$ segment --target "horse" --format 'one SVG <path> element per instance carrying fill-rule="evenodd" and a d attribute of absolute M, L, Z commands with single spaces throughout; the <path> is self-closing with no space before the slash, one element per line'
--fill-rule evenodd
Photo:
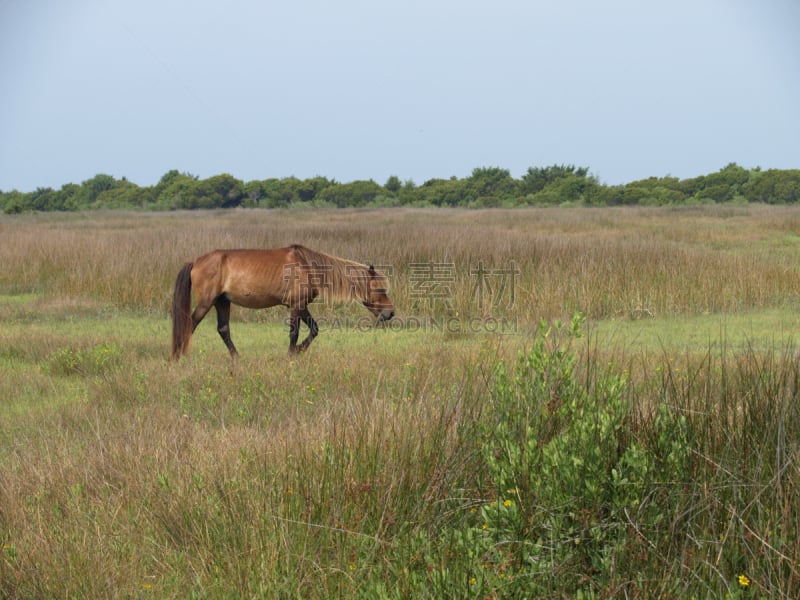
<path fill-rule="evenodd" d="M 284 248 L 215 250 L 185 264 L 176 277 L 172 302 L 172 361 L 188 353 L 192 334 L 213 305 L 217 314 L 217 330 L 233 359 L 239 355 L 230 335 L 230 319 L 231 303 L 254 310 L 281 305 L 289 308 L 289 355 L 305 351 L 319 332 L 319 326 L 308 310 L 308 304 L 321 295 L 344 301 L 359 301 L 380 321 L 388 321 L 394 317 L 394 307 L 387 294 L 388 278 L 372 266 L 318 252 L 296 244 Z M 308 327 L 308 336 L 298 345 L 301 321 Z M 196 307 L 191 312 L 191 298 L 194 289 Z"/>

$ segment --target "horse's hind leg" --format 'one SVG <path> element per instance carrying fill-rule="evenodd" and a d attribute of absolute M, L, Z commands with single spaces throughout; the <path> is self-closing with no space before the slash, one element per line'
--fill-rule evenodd
<path fill-rule="evenodd" d="M 300 317 L 298 312 L 295 308 L 290 311 L 289 323 L 290 327 L 289 339 L 290 337 L 289 349 L 288 351 L 290 355 L 298 352 L 297 341 L 299 337 Z"/>
<path fill-rule="evenodd" d="M 222 295 L 216 299 L 214 304 L 217 314 L 217 330 L 222 339 L 229 351 L 232 357 L 236 357 L 238 353 L 232 341 L 230 334 L 230 311 L 231 303 L 226 296 Z"/>
<path fill-rule="evenodd" d="M 211 307 L 211 303 L 206 303 L 199 301 L 192 314 L 192 332 L 193 334 L 199 324 L 207 314 Z"/>

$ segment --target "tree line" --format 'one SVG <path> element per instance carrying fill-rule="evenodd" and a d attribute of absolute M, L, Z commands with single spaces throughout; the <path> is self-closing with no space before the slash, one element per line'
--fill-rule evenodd
<path fill-rule="evenodd" d="M 496 167 L 478 167 L 465 178 L 431 179 L 419 185 L 392 175 L 383 185 L 369 179 L 342 183 L 321 176 L 305 179 L 286 177 L 244 182 L 229 174 L 221 174 L 204 179 L 176 170 L 168 171 L 155 186 L 140 186 L 126 179 L 100 174 L 79 184 L 69 183 L 58 189 L 41 187 L 32 192 L 0 191 L 0 210 L 8 214 L 35 211 L 68 211 L 102 209 L 172 210 L 246 207 L 275 208 L 303 205 L 318 207 L 413 206 L 468 207 L 564 206 L 675 205 L 699 203 L 747 203 L 793 204 L 800 201 L 800 169 L 748 169 L 732 162 L 717 172 L 692 178 L 652 177 L 620 185 L 605 185 L 585 167 L 562 165 L 530 168 L 519 178 L 512 177 L 507 169 Z"/>

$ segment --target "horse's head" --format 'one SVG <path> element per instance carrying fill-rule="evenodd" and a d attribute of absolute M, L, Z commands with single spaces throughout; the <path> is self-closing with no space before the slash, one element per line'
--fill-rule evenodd
<path fill-rule="evenodd" d="M 387 295 L 388 283 L 387 277 L 380 272 L 375 270 L 373 266 L 370 266 L 367 292 L 367 299 L 363 301 L 364 306 L 381 321 L 387 321 L 393 318 L 395 313 L 393 304 Z"/>

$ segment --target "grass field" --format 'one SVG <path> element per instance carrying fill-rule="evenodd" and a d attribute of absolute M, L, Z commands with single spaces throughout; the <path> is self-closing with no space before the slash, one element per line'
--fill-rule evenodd
<path fill-rule="evenodd" d="M 800 597 L 800 455 L 800 369 L 797 362 L 800 209 L 762 206 L 711 206 L 683 208 L 466 210 L 364 210 L 45 214 L 0 217 L 0 597 L 316 598 Z M 179 266 L 214 248 L 280 246 L 295 243 L 382 267 L 389 275 L 398 318 L 388 326 L 374 327 L 361 306 L 311 305 L 322 331 L 307 353 L 289 359 L 285 310 L 233 310 L 232 334 L 242 358 L 232 363 L 210 316 L 196 331 L 190 357 L 169 362 L 169 300 Z"/>

